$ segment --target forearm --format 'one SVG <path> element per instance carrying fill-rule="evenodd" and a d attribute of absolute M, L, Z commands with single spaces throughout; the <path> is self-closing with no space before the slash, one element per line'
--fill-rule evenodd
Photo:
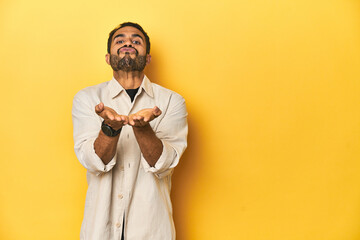
<path fill-rule="evenodd" d="M 94 143 L 94 146 L 95 152 L 103 162 L 105 165 L 109 163 L 114 156 L 116 152 L 117 145 L 120 134 L 114 137 L 112 137 L 106 136 L 101 129 L 97 138 Z"/>
<path fill-rule="evenodd" d="M 142 127 L 133 127 L 134 134 L 135 136 L 141 151 L 145 159 L 151 167 L 154 167 L 157 161 L 161 155 L 163 150 L 163 145 L 160 139 L 156 137 L 155 133 L 154 132 L 149 124 L 146 125 Z"/>

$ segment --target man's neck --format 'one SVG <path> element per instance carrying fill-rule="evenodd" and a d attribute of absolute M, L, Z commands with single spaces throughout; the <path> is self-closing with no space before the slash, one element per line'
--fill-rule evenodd
<path fill-rule="evenodd" d="M 131 72 L 117 71 L 113 71 L 113 75 L 114 77 L 120 84 L 124 89 L 135 89 L 139 87 L 140 87 L 141 84 L 144 77 L 144 72 L 137 72 L 139 71 Z"/>

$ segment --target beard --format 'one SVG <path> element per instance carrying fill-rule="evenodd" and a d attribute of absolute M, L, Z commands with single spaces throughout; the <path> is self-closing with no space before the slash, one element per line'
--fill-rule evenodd
<path fill-rule="evenodd" d="M 134 59 L 131 58 L 129 54 L 124 54 L 126 55 L 122 58 L 116 55 L 112 54 L 110 56 L 110 64 L 113 70 L 116 71 L 132 72 L 137 71 L 142 72 L 144 69 L 146 65 L 146 56 L 137 55 Z"/>

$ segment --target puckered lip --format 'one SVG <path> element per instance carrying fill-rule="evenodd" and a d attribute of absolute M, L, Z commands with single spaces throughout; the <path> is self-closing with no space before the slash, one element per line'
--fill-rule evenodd
<path fill-rule="evenodd" d="M 135 53 L 138 51 L 136 49 L 129 47 L 122 47 L 121 49 L 120 47 L 120 52 L 126 52 Z"/>

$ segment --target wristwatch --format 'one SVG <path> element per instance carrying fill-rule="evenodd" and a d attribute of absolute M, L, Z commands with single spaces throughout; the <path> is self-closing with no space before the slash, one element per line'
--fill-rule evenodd
<path fill-rule="evenodd" d="M 121 128 L 117 130 L 115 130 L 110 126 L 105 123 L 105 121 L 103 121 L 102 124 L 101 129 L 105 135 L 109 136 L 110 137 L 114 137 L 118 135 L 121 131 L 122 128 Z"/>

